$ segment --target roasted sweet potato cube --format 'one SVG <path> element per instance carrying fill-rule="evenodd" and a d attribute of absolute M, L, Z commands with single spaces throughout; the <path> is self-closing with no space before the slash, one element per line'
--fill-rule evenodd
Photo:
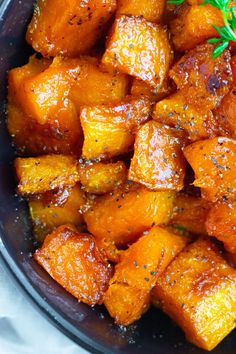
<path fill-rule="evenodd" d="M 86 203 L 85 193 L 81 190 L 80 186 L 77 185 L 71 189 L 67 189 L 66 191 L 68 195 L 65 202 L 61 204 L 56 203 L 54 196 L 48 199 L 47 193 L 37 197 L 31 197 L 29 201 L 29 206 L 31 218 L 33 222 L 34 234 L 38 242 L 42 242 L 45 236 L 50 233 L 56 228 L 62 225 L 68 224 L 72 224 L 76 226 L 80 226 L 83 222 L 82 210 Z"/>
<path fill-rule="evenodd" d="M 234 86 L 230 91 L 223 99 L 221 102 L 220 106 L 214 111 L 214 116 L 218 125 L 219 125 L 219 130 L 221 130 L 221 134 L 224 136 L 229 136 L 235 139 L 236 137 L 236 113 L 235 115 L 236 109 L 236 86 Z"/>
<path fill-rule="evenodd" d="M 185 143 L 185 139 L 182 132 L 161 124 L 152 120 L 143 125 L 136 136 L 134 154 L 129 171 L 129 179 L 142 184 L 152 190 L 180 190 L 184 187 L 185 167 L 185 160 L 182 149 Z"/>
<path fill-rule="evenodd" d="M 217 128 L 212 111 L 206 110 L 204 106 L 200 108 L 187 103 L 188 101 L 185 94 L 185 90 L 181 90 L 172 95 L 158 102 L 155 107 L 153 114 L 153 119 L 157 121 L 174 127 L 178 130 L 184 130 L 188 136 L 191 141 L 200 140 L 209 137 L 216 136 Z"/>
<path fill-rule="evenodd" d="M 154 87 L 152 87 L 143 81 L 138 79 L 134 79 L 132 85 L 131 90 L 131 94 L 135 96 L 144 96 L 148 97 L 151 101 L 157 102 L 169 95 L 172 91 L 174 87 L 174 85 L 167 80 L 160 86 Z"/>
<path fill-rule="evenodd" d="M 206 223 L 206 227 L 207 231 L 210 236 L 214 236 L 218 239 L 223 242 L 226 249 L 230 252 L 236 254 L 236 202 L 231 203 L 218 203 L 213 206 L 210 211 L 207 218 Z"/>
<path fill-rule="evenodd" d="M 158 192 L 150 191 L 143 187 L 136 185 L 132 186 L 132 185 L 113 192 L 112 194 L 102 196 L 97 198 L 94 202 L 92 206 L 84 215 L 85 220 L 87 224 L 88 229 L 97 239 L 114 241 L 113 242 L 118 246 L 126 245 L 137 240 L 141 233 L 150 228 L 154 223 L 155 225 L 166 223 L 169 219 L 173 206 L 173 201 L 175 193 L 171 191 L 164 191 Z"/>
<path fill-rule="evenodd" d="M 33 118 L 41 124 L 44 124 L 48 121 L 56 119 L 59 109 L 62 107 L 65 100 L 68 96 L 70 88 L 77 81 L 80 74 L 80 62 L 76 59 L 62 59 L 60 56 L 54 59 L 52 64 L 45 70 L 37 75 L 24 80 L 23 85 L 24 95 L 24 99 L 21 104 L 25 113 Z"/>
<path fill-rule="evenodd" d="M 148 84 L 155 87 L 162 84 L 166 77 L 172 60 L 172 53 L 166 28 L 146 21 L 144 18 L 136 17 L 121 16 L 116 19 L 111 31 L 111 33 L 107 44 L 107 48 L 102 60 L 103 63 L 113 67 L 124 73 L 134 76 L 144 81 Z"/>
<path fill-rule="evenodd" d="M 156 299 L 159 300 L 162 308 L 184 331 L 189 341 L 206 350 L 211 350 L 221 342 L 225 336 L 229 334 L 236 326 L 235 320 L 236 306 L 236 271 L 228 265 L 221 252 L 216 245 L 207 239 L 199 239 L 180 253 L 168 267 L 158 280 L 152 296 Z"/>
<path fill-rule="evenodd" d="M 107 23 L 116 9 L 116 0 L 88 0 L 86 3 L 81 0 L 74 0 L 64 1 L 59 3 L 55 0 L 38 0 L 31 23 L 29 25 L 26 37 L 28 43 L 38 52 L 47 57 L 55 56 L 62 53 L 65 56 L 74 57 L 79 54 L 87 53 L 93 46 L 100 37 L 106 27 Z"/>
<path fill-rule="evenodd" d="M 79 179 L 79 173 L 77 167 L 77 163 L 76 159 L 71 156 L 57 155 L 46 155 L 41 157 L 29 158 L 17 158 L 15 161 L 15 165 L 17 177 L 19 182 L 18 187 L 19 193 L 24 194 L 33 194 L 42 193 L 47 191 L 52 190 L 66 186 L 74 186 Z"/>
<path fill-rule="evenodd" d="M 213 24 L 220 27 L 224 26 L 223 16 L 220 10 L 210 5 L 211 4 L 202 6 L 195 4 L 192 6 L 188 6 L 186 5 L 182 6 L 176 17 L 170 23 L 170 28 L 172 35 L 174 45 L 176 50 L 182 52 L 191 49 L 204 42 L 209 38 L 218 37 L 219 34 L 212 25 Z"/>
<path fill-rule="evenodd" d="M 35 55 L 34 55 L 29 58 L 29 62 L 24 66 L 15 68 L 10 70 L 8 74 L 8 99 L 9 103 L 14 104 L 21 105 L 24 101 L 25 97 L 24 96 L 23 84 L 26 79 L 32 78 L 39 74 L 48 68 L 51 62 L 50 60 L 44 59 L 37 59 Z"/>
<path fill-rule="evenodd" d="M 60 109 L 57 113 L 57 119 L 53 122 L 48 123 L 41 125 L 27 115 L 17 106 L 11 103 L 8 104 L 7 111 L 7 124 L 10 135 L 11 135 L 19 153 L 20 154 L 34 155 L 36 156 L 53 153 L 58 154 L 71 154 L 79 156 L 81 152 L 82 142 L 82 132 L 78 117 L 73 105 L 67 102 L 66 107 Z"/>
<path fill-rule="evenodd" d="M 117 13 L 123 15 L 127 15 L 140 16 L 144 17 L 147 21 L 156 22 L 160 21 L 162 18 L 164 12 L 165 6 L 165 0 L 158 0 L 160 1 L 152 0 L 118 0 L 117 9 Z"/>
<path fill-rule="evenodd" d="M 188 194 L 180 193 L 175 197 L 173 213 L 170 223 L 172 225 L 178 229 L 186 230 L 196 234 L 206 234 L 206 229 L 205 224 L 209 210 L 210 210 L 211 204 L 201 198 L 187 195 Z"/>
<path fill-rule="evenodd" d="M 153 227 L 149 232 L 140 238 L 137 242 L 133 244 L 125 251 L 120 255 L 120 262 L 116 265 L 114 275 L 110 281 L 110 285 L 104 297 L 104 303 L 110 314 L 115 320 L 118 325 L 128 325 L 139 319 L 146 310 L 149 304 L 149 295 L 151 290 L 154 286 L 158 277 L 164 270 L 171 261 L 187 244 L 187 239 L 183 237 L 172 234 L 165 230 L 158 227 Z M 124 294 L 122 297 L 120 292 Z"/>
<path fill-rule="evenodd" d="M 172 68 L 170 71 L 170 76 L 175 82 L 179 90 L 180 89 L 185 89 L 184 93 L 185 97 L 185 103 L 207 110 L 211 110 L 217 107 L 221 101 L 221 100 L 229 91 L 232 80 L 232 71 L 230 63 L 231 56 L 229 50 L 226 50 L 215 59 L 211 56 L 214 49 L 214 45 L 208 43 L 206 44 L 200 45 L 186 53 Z"/>
<path fill-rule="evenodd" d="M 108 286 L 109 280 L 111 276 L 112 270 L 111 266 L 103 260 L 102 255 L 97 247 L 94 239 L 91 235 L 79 233 L 72 227 L 68 225 L 64 225 L 55 230 L 53 233 L 47 236 L 41 248 L 35 252 L 34 257 L 37 261 L 50 275 L 57 282 L 80 301 L 92 306 L 102 303 L 103 296 Z"/>
<path fill-rule="evenodd" d="M 115 163 L 99 163 L 81 164 L 79 167 L 80 181 L 82 185 L 86 192 L 94 194 L 103 194 L 111 192 L 116 189 L 126 184 L 128 172 L 124 162 L 119 161 Z"/>
<path fill-rule="evenodd" d="M 220 137 L 197 142 L 188 146 L 184 149 L 184 153 L 187 160 L 195 172 L 195 178 L 194 185 L 201 188 L 202 197 L 210 201 L 214 202 L 218 200 L 234 200 L 236 197 L 236 141 L 228 138 Z"/>
<path fill-rule="evenodd" d="M 69 97 L 75 105 L 78 112 L 80 111 L 81 106 L 88 106 L 95 105 L 106 104 L 123 99 L 128 94 L 130 81 L 128 75 L 121 74 L 114 70 L 108 71 L 103 67 L 101 66 L 99 61 L 97 58 L 87 57 L 82 57 L 77 59 L 80 64 L 80 75 L 74 83 L 70 90 Z"/>
<path fill-rule="evenodd" d="M 133 149 L 134 139 L 134 134 L 138 129 L 142 123 L 146 122 L 150 118 L 151 110 L 151 102 L 145 97 L 138 98 L 132 97 L 121 102 L 103 106 L 97 106 L 85 107 L 82 109 L 80 118 L 82 127 L 84 134 L 83 157 L 87 159 L 103 158 L 107 158 L 123 154 Z"/>

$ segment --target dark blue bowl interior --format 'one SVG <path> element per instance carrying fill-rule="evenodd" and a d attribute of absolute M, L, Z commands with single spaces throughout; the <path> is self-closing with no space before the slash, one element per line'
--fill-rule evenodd
<path fill-rule="evenodd" d="M 31 50 L 26 44 L 24 40 L 25 29 L 32 13 L 34 1 L 30 0 L 2 1 L 0 12 L 0 250 L 8 268 L 20 285 L 31 299 L 56 326 L 76 342 L 94 353 L 115 353 L 130 354 L 149 353 L 162 354 L 189 353 L 199 354 L 205 352 L 187 343 L 181 330 L 172 323 L 164 314 L 153 308 L 137 323 L 125 329 L 115 326 L 103 307 L 96 307 L 92 309 L 85 305 L 79 303 L 48 276 L 44 271 L 31 257 L 35 247 L 26 203 L 15 195 L 15 187 L 14 170 L 12 164 L 15 155 L 5 127 L 5 114 L 7 78 L 7 71 L 11 68 L 26 63 Z M 236 342 L 236 333 L 229 336 L 218 348 L 213 351 L 214 354 L 235 354 Z"/>

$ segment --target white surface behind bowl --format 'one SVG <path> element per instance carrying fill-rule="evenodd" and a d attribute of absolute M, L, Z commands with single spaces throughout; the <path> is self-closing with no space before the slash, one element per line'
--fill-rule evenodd
<path fill-rule="evenodd" d="M 0 354 L 57 354 L 62 353 L 67 354 L 86 354 L 88 352 L 78 346 L 50 324 L 33 306 L 23 294 L 15 286 L 13 282 L 6 273 L 3 267 L 1 259 L 0 260 Z"/>

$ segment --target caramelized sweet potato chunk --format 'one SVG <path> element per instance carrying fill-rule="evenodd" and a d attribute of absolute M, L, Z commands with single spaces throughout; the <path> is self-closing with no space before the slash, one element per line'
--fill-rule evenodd
<path fill-rule="evenodd" d="M 155 225 L 166 223 L 169 219 L 172 210 L 175 193 L 167 191 L 156 192 L 147 190 L 146 188 L 134 185 L 129 188 L 120 189 L 110 194 L 99 197 L 95 200 L 91 208 L 84 215 L 85 220 L 89 231 L 98 239 L 113 241 L 118 246 L 126 245 L 134 241 L 139 237 L 141 233 L 150 228 L 154 223 Z"/>
<path fill-rule="evenodd" d="M 132 150 L 134 142 L 134 134 L 138 129 L 142 123 L 146 122 L 149 118 L 151 113 L 151 102 L 146 97 L 136 98 L 131 97 L 121 102 L 103 106 L 97 106 L 85 107 L 82 109 L 80 118 L 82 127 L 84 134 L 83 156 L 87 159 L 104 158 L 108 158 L 122 154 Z"/>
<path fill-rule="evenodd" d="M 108 71 L 102 66 L 97 58 L 91 57 L 80 57 L 77 61 L 79 62 L 80 68 L 80 74 L 77 79 L 74 83 L 70 90 L 69 97 L 75 105 L 78 112 L 80 111 L 80 107 L 85 105 L 88 106 L 95 105 L 106 104 L 123 99 L 128 94 L 129 88 L 129 78 L 127 75 L 121 74 L 114 70 Z"/>
<path fill-rule="evenodd" d="M 229 136 L 235 139 L 236 137 L 236 86 L 234 86 L 230 91 L 223 99 L 221 102 L 220 106 L 215 110 L 214 114 L 216 121 L 218 124 L 222 134 L 225 135 Z"/>
<path fill-rule="evenodd" d="M 18 187 L 19 193 L 24 194 L 34 194 L 41 193 L 59 188 L 66 186 L 74 186 L 79 179 L 79 173 L 77 167 L 77 163 L 76 159 L 70 156 L 58 155 L 48 155 L 35 158 L 17 158 L 15 161 L 15 165 L 17 177 L 19 182 Z"/>
<path fill-rule="evenodd" d="M 194 185 L 201 188 L 202 197 L 210 201 L 214 202 L 218 200 L 234 200 L 236 197 L 236 141 L 228 138 L 221 137 L 197 142 L 188 146 L 184 149 L 184 153 L 187 160 L 195 172 L 195 178 Z"/>
<path fill-rule="evenodd" d="M 122 72 L 136 77 L 144 81 L 148 84 L 155 87 L 162 84 L 167 75 L 172 59 L 172 53 L 166 28 L 160 26 L 146 21 L 144 18 L 136 17 L 121 16 L 116 19 L 114 24 L 107 44 L 107 48 L 103 57 L 102 62 L 115 68 Z"/>
<path fill-rule="evenodd" d="M 135 96 L 144 96 L 148 97 L 151 101 L 157 102 L 169 95 L 173 90 L 174 86 L 174 85 L 167 80 L 160 86 L 154 87 L 152 87 L 143 81 L 138 79 L 134 79 L 132 85 L 131 90 L 131 94 Z"/>
<path fill-rule="evenodd" d="M 38 0 L 31 23 L 29 25 L 26 37 L 28 43 L 32 45 L 35 50 L 39 52 L 44 56 L 51 57 L 60 54 L 67 56 L 73 57 L 79 54 L 87 53 L 93 46 L 100 37 L 109 20 L 116 9 L 116 0 L 89 0 L 85 2 L 81 0 L 58 1 L 56 0 Z"/>
<path fill-rule="evenodd" d="M 153 298 L 159 300 L 162 308 L 184 331 L 189 341 L 206 350 L 211 350 L 218 344 L 236 327 L 235 319 L 236 307 L 236 271 L 227 264 L 220 251 L 215 244 L 208 240 L 204 239 L 199 239 L 180 253 L 168 267 L 158 280 L 153 292 Z"/>
<path fill-rule="evenodd" d="M 212 112 L 204 108 L 206 107 L 197 107 L 191 104 L 187 104 L 188 100 L 186 99 L 185 90 L 181 90 L 164 99 L 156 104 L 153 114 L 153 119 L 161 123 L 163 123 L 175 128 L 178 130 L 184 130 L 187 134 L 190 140 L 193 141 L 200 140 L 209 137 L 215 136 L 217 132 L 217 128 L 216 123 Z"/>
<path fill-rule="evenodd" d="M 37 250 L 34 255 L 37 261 L 50 275 L 54 279 L 63 287 L 80 301 L 92 306 L 102 303 L 103 296 L 108 286 L 109 280 L 111 276 L 112 270 L 111 266 L 103 260 L 101 253 L 97 247 L 94 239 L 91 235 L 79 233 L 72 227 L 68 225 L 64 225 L 55 230 L 53 233 L 47 236 L 41 249 Z"/>
<path fill-rule="evenodd" d="M 117 13 L 123 15 L 127 15 L 140 16 L 144 17 L 147 21 L 156 22 L 160 21 L 162 18 L 164 12 L 165 6 L 165 0 L 158 0 L 160 1 L 152 0 L 118 0 L 117 9 Z"/>
<path fill-rule="evenodd" d="M 45 123 L 52 118 L 54 121 L 58 114 L 58 110 L 62 107 L 65 100 L 68 96 L 71 86 L 77 81 L 80 74 L 80 62 L 75 59 L 62 59 L 61 57 L 57 57 L 47 69 L 35 76 L 25 79 L 23 83 L 24 97 L 21 104 L 24 112 L 33 118 L 41 124 Z"/>
<path fill-rule="evenodd" d="M 110 281 L 109 287 L 104 297 L 104 303 L 110 314 L 115 320 L 118 325 L 128 325 L 139 319 L 149 306 L 149 295 L 151 290 L 154 286 L 158 277 L 164 270 L 171 261 L 187 244 L 187 240 L 183 237 L 178 236 L 158 227 L 153 227 L 148 233 L 140 238 L 137 242 L 133 244 L 125 251 L 121 255 L 120 262 L 116 265 L 114 275 Z M 123 292 L 124 296 L 120 296 Z"/>
<path fill-rule="evenodd" d="M 136 137 L 134 155 L 132 159 L 129 174 L 129 179 L 140 183 L 153 190 L 180 190 L 184 187 L 185 167 L 185 159 L 182 150 L 185 142 L 182 133 L 172 128 L 163 125 L 154 121 L 149 121 L 141 127 Z"/>
<path fill-rule="evenodd" d="M 65 202 L 61 203 L 55 202 L 55 196 L 48 197 L 47 193 L 37 197 L 31 197 L 29 200 L 29 206 L 31 218 L 33 222 L 34 234 L 37 240 L 37 241 L 41 242 L 47 234 L 51 233 L 54 229 L 62 225 L 68 224 L 72 224 L 78 227 L 83 221 L 82 210 L 86 203 L 85 193 L 81 190 L 80 186 L 77 185 L 72 188 L 66 190 L 67 194 Z"/>
<path fill-rule="evenodd" d="M 204 42 L 208 39 L 218 37 L 219 35 L 218 33 L 212 25 L 218 26 L 220 27 L 224 26 L 224 23 L 221 11 L 215 7 L 208 5 L 201 6 L 196 4 L 192 6 L 183 5 L 178 13 L 177 17 L 173 19 L 170 23 L 170 28 L 172 35 L 174 46 L 176 50 L 182 52 L 191 49 L 200 44 Z"/>
<path fill-rule="evenodd" d="M 187 53 L 174 65 L 170 71 L 170 76 L 175 82 L 179 90 L 180 89 L 185 89 L 184 93 L 186 102 L 185 103 L 207 110 L 211 110 L 218 106 L 222 99 L 229 91 L 232 80 L 232 70 L 230 64 L 230 60 L 231 58 L 229 50 L 226 49 L 222 54 L 215 59 L 211 56 L 215 46 L 211 44 L 207 43 L 207 44 L 200 45 Z"/>
<path fill-rule="evenodd" d="M 21 105 L 24 101 L 25 97 L 24 98 L 24 93 L 23 84 L 26 79 L 32 78 L 39 74 L 45 70 L 51 65 L 51 61 L 46 59 L 37 59 L 35 55 L 34 55 L 29 58 L 29 62 L 23 66 L 15 68 L 10 70 L 8 74 L 8 101 L 13 104 Z"/>
<path fill-rule="evenodd" d="M 127 180 L 127 176 L 128 172 L 124 162 L 120 161 L 114 163 L 99 163 L 81 164 L 79 168 L 80 180 L 81 183 L 86 192 L 94 194 L 103 194 L 111 192 L 121 186 L 125 184 Z"/>
<path fill-rule="evenodd" d="M 205 222 L 207 218 L 208 213 L 210 209 L 210 203 L 201 198 L 197 197 L 190 196 L 182 193 L 179 193 L 176 197 L 174 202 L 174 206 L 173 213 L 170 223 L 171 224 L 178 229 L 185 229 L 193 233 L 200 234 L 206 234 Z"/>
<path fill-rule="evenodd" d="M 218 239 L 223 242 L 226 249 L 230 252 L 236 254 L 236 202 L 231 203 L 218 203 L 213 206 L 210 211 L 207 218 L 206 223 L 206 227 L 207 231 L 210 236 L 214 236 Z"/>

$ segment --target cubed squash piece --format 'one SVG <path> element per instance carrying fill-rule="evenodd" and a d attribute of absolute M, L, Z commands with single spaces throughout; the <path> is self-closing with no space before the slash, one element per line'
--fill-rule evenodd
<path fill-rule="evenodd" d="M 116 9 L 116 0 L 89 0 L 85 2 L 81 0 L 60 1 L 60 3 L 56 0 L 38 0 L 31 23 L 29 25 L 26 36 L 27 42 L 38 52 L 47 57 L 54 57 L 59 54 L 63 54 L 65 56 L 74 57 L 80 54 L 87 53 L 93 46 L 100 37 L 106 27 L 107 23 Z"/>
<path fill-rule="evenodd" d="M 186 99 L 185 90 L 180 90 L 172 95 L 158 102 L 155 107 L 153 114 L 153 119 L 161 123 L 163 123 L 175 128 L 178 130 L 184 130 L 186 134 L 191 141 L 194 141 L 214 136 L 216 135 L 217 129 L 213 114 L 211 111 L 205 109 L 205 107 L 197 107 L 191 104 L 188 104 L 188 100 Z"/>
<path fill-rule="evenodd" d="M 218 106 L 222 99 L 229 91 L 232 80 L 232 71 L 230 63 L 231 56 L 228 49 L 224 50 L 222 54 L 215 59 L 211 56 L 214 49 L 214 45 L 207 43 L 206 44 L 200 45 L 186 53 L 172 68 L 170 71 L 170 76 L 174 81 L 179 89 L 185 89 L 184 94 L 186 103 L 203 109 L 204 106 L 205 111 L 214 109 Z"/>
<path fill-rule="evenodd" d="M 135 139 L 134 134 L 137 131 L 141 124 L 146 122 L 150 118 L 151 110 L 151 103 L 148 98 L 144 97 L 138 98 L 130 97 L 125 100 L 118 103 L 102 106 L 83 107 L 80 118 L 82 127 L 84 134 L 84 140 L 82 156 L 87 159 L 108 158 L 123 154 L 133 149 L 134 139 Z"/>
<path fill-rule="evenodd" d="M 127 15 L 140 16 L 144 17 L 147 21 L 153 22 L 157 22 L 161 20 L 164 12 L 165 6 L 165 0 L 158 0 L 160 1 L 152 0 L 118 0 L 117 9 L 117 13 L 123 15 Z"/>
<path fill-rule="evenodd" d="M 195 4 L 192 6 L 188 6 L 186 5 L 182 6 L 176 17 L 170 23 L 170 28 L 175 49 L 181 52 L 191 49 L 204 42 L 210 38 L 214 38 L 219 36 L 219 34 L 212 25 L 218 26 L 220 27 L 224 26 L 223 16 L 220 10 L 214 7 L 209 4 L 203 6 Z"/>
<path fill-rule="evenodd" d="M 184 331 L 188 340 L 203 349 L 207 350 L 211 350 L 219 344 L 236 326 L 235 318 L 236 308 L 236 271 L 228 265 L 221 252 L 216 245 L 207 239 L 199 239 L 180 253 L 168 267 L 158 280 L 152 296 L 159 300 L 162 308 Z"/>
<path fill-rule="evenodd" d="M 45 236 L 50 233 L 56 228 L 62 225 L 68 224 L 72 224 L 76 226 L 80 226 L 83 222 L 83 218 L 82 213 L 83 208 L 86 204 L 86 198 L 85 194 L 81 189 L 79 185 L 77 185 L 70 189 L 68 187 L 65 192 L 67 192 L 66 201 L 62 203 L 55 202 L 54 196 L 48 197 L 47 193 L 37 197 L 31 197 L 29 200 L 29 206 L 31 218 L 33 223 L 34 235 L 38 242 L 42 242 Z"/>
<path fill-rule="evenodd" d="M 210 210 L 211 204 L 201 198 L 188 195 L 183 193 L 179 193 L 176 197 L 174 203 L 174 207 L 172 216 L 170 224 L 180 230 L 186 230 L 192 233 L 199 234 L 206 234 L 206 229 L 205 224 L 209 210 Z"/>
<path fill-rule="evenodd" d="M 185 141 L 182 132 L 161 124 L 152 120 L 143 125 L 136 136 L 134 154 L 129 171 L 129 179 L 142 184 L 152 190 L 174 190 L 178 191 L 182 189 L 184 185 L 185 169 L 185 159 L 182 151 Z"/>
<path fill-rule="evenodd" d="M 124 162 L 119 161 L 115 163 L 110 163 L 104 164 L 106 163 L 84 163 L 79 166 L 80 181 L 82 185 L 86 192 L 94 194 L 103 194 L 111 192 L 116 189 L 126 184 L 128 172 Z"/>
<path fill-rule="evenodd" d="M 157 102 L 166 97 L 173 91 L 174 87 L 173 83 L 168 80 L 165 80 L 161 86 L 152 87 L 143 81 L 138 79 L 134 79 L 132 85 L 131 90 L 131 94 L 135 96 L 144 96 L 148 97 L 151 101 Z"/>
<path fill-rule="evenodd" d="M 207 218 L 206 223 L 206 227 L 207 231 L 210 236 L 214 236 L 218 239 L 223 242 L 226 249 L 230 252 L 236 254 L 236 202 L 231 203 L 218 203 L 213 206 L 210 211 Z"/>
<path fill-rule="evenodd" d="M 41 157 L 29 158 L 16 158 L 15 162 L 16 174 L 19 182 L 18 186 L 18 190 L 20 194 L 36 194 L 41 193 L 63 187 L 68 186 L 74 186 L 79 179 L 79 174 L 76 159 L 71 156 L 57 155 L 46 155 Z"/>
<path fill-rule="evenodd" d="M 224 200 L 224 201 L 236 199 L 236 141 L 228 138 L 220 137 L 197 142 L 188 146 L 184 149 L 184 153 L 187 160 L 195 172 L 195 178 L 194 185 L 201 188 L 202 197 L 210 201 L 214 202 L 218 200 Z"/>
<path fill-rule="evenodd" d="M 150 292 L 156 283 L 157 279 L 171 261 L 187 244 L 187 239 L 183 237 L 172 234 L 165 230 L 158 227 L 153 227 L 149 232 L 140 238 L 137 242 L 133 244 L 125 251 L 120 255 L 120 262 L 116 265 L 114 275 L 110 281 L 109 287 L 104 297 L 104 303 L 110 314 L 114 318 L 116 323 L 120 325 L 128 325 L 139 319 L 143 313 L 147 310 L 149 303 L 149 298 Z"/>
<path fill-rule="evenodd" d="M 33 54 L 29 59 L 28 63 L 21 67 L 17 67 L 9 71 L 8 76 L 8 103 L 20 105 L 24 102 L 25 97 L 24 96 L 23 84 L 26 79 L 32 78 L 39 74 L 45 70 L 51 65 L 51 61 L 46 59 L 39 59 Z"/>
<path fill-rule="evenodd" d="M 53 233 L 47 236 L 41 248 L 35 252 L 34 257 L 36 260 L 50 275 L 57 282 L 80 301 L 92 306 L 102 303 L 103 296 L 108 286 L 109 280 L 111 276 L 112 270 L 111 266 L 105 262 L 99 250 L 96 245 L 94 238 L 90 235 L 77 232 L 74 228 L 69 225 L 64 225 L 55 230 Z"/>
<path fill-rule="evenodd" d="M 81 106 L 86 106 L 106 104 L 123 99 L 129 92 L 129 87 L 130 81 L 128 75 L 121 74 L 114 70 L 109 71 L 101 65 L 98 59 L 93 57 L 81 57 L 77 60 L 80 65 L 80 74 L 70 89 L 69 97 L 75 105 L 78 112 L 80 111 Z"/>
<path fill-rule="evenodd" d="M 236 86 L 234 86 L 230 91 L 223 99 L 221 102 L 220 106 L 214 111 L 214 115 L 223 136 L 229 136 L 235 139 L 236 137 Z"/>
<path fill-rule="evenodd" d="M 65 101 L 65 107 L 61 108 L 57 113 L 57 119 L 45 124 L 41 124 L 25 114 L 16 104 L 9 103 L 7 109 L 7 124 L 8 130 L 17 148 L 17 150 L 20 155 L 24 154 L 38 156 L 45 154 L 49 154 L 53 153 L 58 154 L 70 154 L 78 156 L 81 154 L 82 140 L 82 132 L 79 120 L 73 105 L 69 101 Z"/>
<path fill-rule="evenodd" d="M 35 76 L 25 79 L 22 86 L 24 91 L 24 100 L 22 100 L 21 105 L 25 113 L 34 119 L 40 124 L 44 124 L 48 121 L 56 119 L 59 109 L 62 107 L 65 100 L 68 96 L 70 89 L 77 80 L 80 74 L 80 62 L 76 59 L 62 59 L 61 57 L 57 57 L 47 69 Z"/>
<path fill-rule="evenodd" d="M 102 60 L 103 63 L 113 67 L 124 73 L 134 76 L 144 81 L 148 84 L 154 87 L 162 84 L 166 77 L 172 60 L 172 52 L 166 28 L 147 21 L 144 18 L 138 17 L 121 16 L 116 19 L 111 31 L 106 50 Z"/>
<path fill-rule="evenodd" d="M 136 185 L 120 189 L 108 195 L 97 197 L 92 206 L 84 215 L 85 220 L 87 224 L 88 229 L 97 239 L 113 241 L 117 246 L 123 246 L 135 241 L 140 235 L 143 232 L 155 224 L 162 224 L 168 222 L 172 210 L 175 193 L 171 191 L 164 191 L 158 192 L 150 191 L 143 187 Z"/>

